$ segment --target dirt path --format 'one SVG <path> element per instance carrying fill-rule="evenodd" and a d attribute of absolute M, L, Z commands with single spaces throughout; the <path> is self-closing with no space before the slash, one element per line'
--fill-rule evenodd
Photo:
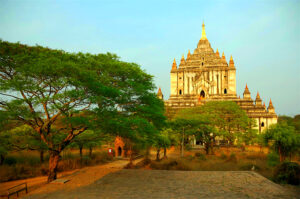
<path fill-rule="evenodd" d="M 0 183 L 0 194 L 5 193 L 6 190 L 11 187 L 24 182 L 27 182 L 29 189 L 29 194 L 26 195 L 27 197 L 31 198 L 32 195 L 41 194 L 47 194 L 56 191 L 62 190 L 66 191 L 70 191 L 78 188 L 82 186 L 86 186 L 94 182 L 109 173 L 115 172 L 121 169 L 128 164 L 129 160 L 116 160 L 116 161 L 102 165 L 93 166 L 62 173 L 58 174 L 58 179 L 68 179 L 69 182 L 62 184 L 57 184 L 53 183 L 47 184 L 47 176 L 26 179 L 24 180 L 11 181 L 11 182 Z M 21 196 L 25 196 L 25 195 L 24 193 L 21 193 Z M 135 164 L 137 161 L 141 161 L 136 159 Z"/>

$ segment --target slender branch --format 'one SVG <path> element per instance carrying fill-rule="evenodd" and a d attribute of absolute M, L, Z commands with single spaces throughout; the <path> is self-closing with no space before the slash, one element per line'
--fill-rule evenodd
<path fill-rule="evenodd" d="M 22 100 L 21 98 L 8 94 L 2 93 L 0 93 L 0 95 L 2 95 L 10 97 L 17 99 Z"/>

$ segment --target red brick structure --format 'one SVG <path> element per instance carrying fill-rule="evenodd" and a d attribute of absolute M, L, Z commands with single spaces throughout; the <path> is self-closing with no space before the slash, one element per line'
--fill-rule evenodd
<path fill-rule="evenodd" d="M 117 136 L 115 140 L 115 157 L 125 157 L 125 152 L 124 148 L 125 144 L 122 139 L 121 137 Z"/>

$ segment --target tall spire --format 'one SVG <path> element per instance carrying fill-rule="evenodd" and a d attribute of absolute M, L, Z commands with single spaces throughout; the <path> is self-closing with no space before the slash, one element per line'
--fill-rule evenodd
<path fill-rule="evenodd" d="M 159 99 L 163 99 L 163 96 L 160 86 L 157 94 L 157 96 Z"/>
<path fill-rule="evenodd" d="M 271 98 L 269 104 L 268 108 L 268 112 L 271 113 L 275 113 L 275 110 L 271 100 Z"/>
<path fill-rule="evenodd" d="M 262 105 L 262 101 L 260 97 L 259 92 L 257 92 L 257 94 L 255 102 L 256 105 Z"/>
<path fill-rule="evenodd" d="M 180 66 L 185 64 L 185 60 L 184 55 L 182 55 L 181 62 L 180 61 Z"/>
<path fill-rule="evenodd" d="M 247 85 L 247 83 L 243 94 L 243 98 L 246 99 L 251 99 L 250 91 L 249 90 Z"/>
<path fill-rule="evenodd" d="M 172 66 L 172 70 L 177 70 L 177 66 L 175 58 L 174 59 Z"/>
<path fill-rule="evenodd" d="M 203 21 L 202 28 L 202 35 L 200 40 L 207 40 L 205 29 L 205 25 Z"/>
<path fill-rule="evenodd" d="M 229 66 L 234 66 L 234 62 L 232 56 L 233 55 L 231 55 L 229 63 Z"/>
<path fill-rule="evenodd" d="M 190 55 L 190 50 L 188 50 L 187 59 L 188 60 L 189 59 L 191 54 Z"/>
<path fill-rule="evenodd" d="M 219 52 L 217 47 L 216 54 L 218 57 L 220 56 L 219 53 Z"/>

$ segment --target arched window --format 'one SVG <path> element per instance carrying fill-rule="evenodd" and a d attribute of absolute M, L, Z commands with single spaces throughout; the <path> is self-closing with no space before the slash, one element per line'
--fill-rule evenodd
<path fill-rule="evenodd" d="M 204 63 L 202 61 L 202 67 Z"/>
<path fill-rule="evenodd" d="M 264 127 L 264 122 L 262 122 L 261 125 L 261 127 Z"/>
<path fill-rule="evenodd" d="M 205 92 L 203 90 L 200 92 L 200 96 L 204 98 L 205 98 Z"/>
<path fill-rule="evenodd" d="M 182 94 L 182 90 L 179 90 L 179 94 L 181 95 Z"/>
<path fill-rule="evenodd" d="M 227 89 L 225 88 L 224 90 L 224 94 L 227 94 Z"/>

